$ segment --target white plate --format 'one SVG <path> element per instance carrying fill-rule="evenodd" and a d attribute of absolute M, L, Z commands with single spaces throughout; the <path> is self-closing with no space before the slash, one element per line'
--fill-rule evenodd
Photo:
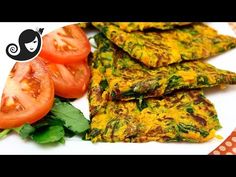
<path fill-rule="evenodd" d="M 160 143 L 156 142 L 142 143 L 99 143 L 93 144 L 88 141 L 84 141 L 77 137 L 67 139 L 65 145 L 49 146 L 41 146 L 31 141 L 23 141 L 17 134 L 13 134 L 0 141 L 0 154 L 208 154 L 224 141 L 231 133 L 236 126 L 236 113 L 235 109 L 236 93 L 236 86 L 228 86 L 226 90 L 214 89 L 207 89 L 206 95 L 214 104 L 218 113 L 219 119 L 223 127 L 216 133 L 224 137 L 222 140 L 214 139 L 208 142 L 200 144 L 178 143 Z M 232 50 L 206 61 L 219 68 L 230 70 L 236 72 L 236 49 Z M 87 94 L 84 97 L 71 103 L 81 110 L 88 119 L 89 116 L 89 107 L 87 98 Z M 227 23 L 207 23 L 220 32 L 219 33 L 236 36 Z M 89 37 L 94 34 L 94 32 L 88 32 Z"/>

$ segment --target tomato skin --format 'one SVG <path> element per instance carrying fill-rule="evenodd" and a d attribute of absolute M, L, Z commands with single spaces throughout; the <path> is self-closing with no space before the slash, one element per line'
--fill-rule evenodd
<path fill-rule="evenodd" d="M 20 68 L 14 73 L 20 73 L 19 75 L 23 80 L 27 77 L 32 75 L 30 74 L 33 73 L 33 77 L 29 78 L 30 81 L 30 78 L 32 82 L 26 86 L 29 87 L 29 91 L 23 91 L 25 84 L 16 76 L 9 76 L 7 81 L 3 92 L 1 105 L 0 116 L 0 128 L 2 129 L 13 128 L 18 127 L 26 123 L 31 124 L 39 120 L 45 116 L 49 112 L 53 105 L 54 99 L 54 85 L 52 80 L 50 76 L 46 71 L 44 67 L 42 62 L 36 59 L 32 60 L 32 61 L 24 63 L 18 63 L 14 66 L 17 68 L 18 67 Z M 20 109 L 19 105 L 17 106 L 13 105 L 13 108 L 8 112 L 6 109 L 9 101 L 9 97 L 13 98 L 19 101 L 25 109 Z M 37 97 L 32 96 L 32 90 L 31 85 L 33 87 L 33 81 L 40 83 Z M 31 68 L 28 72 L 24 69 L 25 67 Z M 18 71 L 22 68 L 22 71 Z"/>
<path fill-rule="evenodd" d="M 43 36 L 43 44 L 42 49 L 40 53 L 40 56 L 54 63 L 63 64 L 69 64 L 84 61 L 86 57 L 87 57 L 91 50 L 91 46 L 87 37 L 84 31 L 77 25 L 69 25 L 62 28 L 60 28 L 50 33 Z"/>
<path fill-rule="evenodd" d="M 55 94 L 61 97 L 66 98 L 79 98 L 83 96 L 86 92 L 89 84 L 90 78 L 90 70 L 88 65 L 87 62 L 83 61 L 72 64 L 68 64 L 66 65 L 51 63 L 50 61 L 43 59 L 44 64 L 45 63 L 47 70 L 51 75 L 52 78 L 54 82 L 55 90 Z"/>

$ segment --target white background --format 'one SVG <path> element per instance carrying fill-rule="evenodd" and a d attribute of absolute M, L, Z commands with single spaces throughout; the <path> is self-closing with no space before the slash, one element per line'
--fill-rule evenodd
<path fill-rule="evenodd" d="M 41 146 L 31 141 L 23 141 L 18 135 L 13 134 L 0 141 L 0 154 L 207 154 L 210 152 L 223 142 L 236 126 L 236 113 L 235 109 L 236 93 L 236 86 L 229 86 L 226 90 L 214 89 L 208 89 L 206 92 L 207 98 L 209 98 L 214 104 L 218 113 L 220 121 L 223 127 L 221 130 L 216 132 L 225 138 L 222 140 L 214 139 L 206 143 L 199 144 L 179 143 L 163 143 L 153 142 L 140 144 L 134 143 L 101 143 L 93 144 L 88 141 L 83 141 L 79 138 L 67 139 L 65 145 L 51 146 Z M 43 34 L 45 34 L 57 28 L 70 23 L 0 23 L 0 40 L 1 38 L 0 47 L 0 94 L 5 83 L 6 78 L 14 62 L 15 61 L 9 59 L 5 52 L 6 46 L 10 43 L 17 43 L 19 34 L 24 30 L 27 29 L 45 28 Z M 236 72 L 236 49 L 235 49 L 213 58 L 206 61 L 220 68 L 230 70 Z M 217 29 L 220 33 L 235 36 L 233 32 L 227 23 L 209 23 L 209 25 Z M 87 117 L 89 116 L 88 101 L 86 95 L 81 99 L 77 100 L 71 104 L 73 104 L 80 109 L 85 115 Z M 92 35 L 93 33 L 88 34 Z"/>

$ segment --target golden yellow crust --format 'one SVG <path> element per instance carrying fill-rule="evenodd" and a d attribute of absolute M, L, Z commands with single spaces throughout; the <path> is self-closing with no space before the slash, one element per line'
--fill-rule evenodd
<path fill-rule="evenodd" d="M 108 88 L 109 94 L 109 98 L 113 100 L 127 100 L 134 99 L 142 95 L 145 97 L 157 97 L 168 94 L 176 90 L 183 89 L 205 88 L 212 87 L 224 84 L 236 84 L 236 73 L 218 69 L 207 63 L 200 61 L 183 62 L 165 67 L 161 67 L 156 69 L 150 69 L 132 59 L 129 55 L 114 45 L 101 34 L 94 36 L 99 48 L 94 52 L 93 66 L 97 69 L 93 72 L 102 72 L 104 77 L 109 84 Z"/>
<path fill-rule="evenodd" d="M 150 141 L 169 142 L 179 141 L 194 142 L 204 142 L 214 138 L 215 132 L 220 126 L 215 109 L 211 102 L 205 98 L 202 92 L 198 90 L 193 90 L 191 91 L 187 91 L 179 92 L 170 96 L 167 96 L 160 100 L 153 98 L 136 101 L 120 102 L 116 102 L 108 101 L 104 109 L 97 113 L 92 119 L 90 132 L 87 138 L 89 138 L 94 142 L 98 142 L 102 141 L 107 142 L 146 142 Z"/>
<path fill-rule="evenodd" d="M 152 28 L 164 30 L 172 29 L 178 26 L 182 26 L 191 24 L 191 22 L 111 22 L 120 28 L 121 29 L 128 32 L 137 31 L 143 31 L 143 30 Z"/>
<path fill-rule="evenodd" d="M 112 23 L 94 22 L 93 25 L 106 35 L 106 37 L 133 57 L 147 66 L 156 68 L 157 67 L 166 66 L 170 64 L 177 63 L 187 60 L 198 60 L 207 58 L 221 53 L 235 47 L 236 45 L 236 39 L 232 37 L 218 34 L 215 30 L 204 24 L 198 23 L 188 26 L 165 31 L 139 32 L 135 32 L 129 33 L 122 30 L 118 27 L 112 24 Z"/>
<path fill-rule="evenodd" d="M 120 50 L 118 48 L 114 48 L 102 35 L 98 34 L 95 38 L 98 42 L 99 52 L 95 52 L 94 57 L 91 61 L 91 70 L 92 76 L 89 91 L 89 98 L 91 121 L 91 125 L 90 132 L 85 137 L 93 142 L 146 142 L 150 141 L 167 142 L 178 142 L 182 141 L 189 142 L 204 142 L 214 138 L 216 129 L 221 128 L 216 111 L 212 103 L 206 99 L 202 91 L 200 90 L 188 90 L 176 92 L 158 99 L 156 98 L 151 98 L 145 99 L 143 95 L 139 95 L 136 100 L 128 101 L 112 101 L 109 99 L 111 83 L 113 77 L 124 77 L 119 75 L 124 71 L 118 71 L 114 64 L 115 63 L 119 63 L 119 69 L 126 66 L 127 62 L 130 67 L 130 73 L 138 73 L 137 70 L 143 67 L 139 64 L 129 65 L 134 62 L 126 55 L 122 55 L 123 51 L 118 55 L 113 55 L 109 52 L 112 48 L 113 52 Z M 195 79 L 196 75 L 188 75 L 185 70 L 179 70 L 180 74 L 184 76 L 184 80 L 189 81 Z M 143 72 L 144 71 L 148 72 L 150 69 L 144 67 Z M 134 79 L 142 76 L 137 75 Z M 113 58 L 119 56 L 121 58 Z"/>

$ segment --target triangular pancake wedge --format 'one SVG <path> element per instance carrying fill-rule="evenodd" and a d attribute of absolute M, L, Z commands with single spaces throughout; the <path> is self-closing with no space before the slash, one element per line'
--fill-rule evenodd
<path fill-rule="evenodd" d="M 225 84 L 236 84 L 236 73 L 219 69 L 207 63 L 200 61 L 182 62 L 180 63 L 154 69 L 150 69 L 142 64 L 137 62 L 128 54 L 111 43 L 103 34 L 99 33 L 94 37 L 99 48 L 94 53 L 92 61 L 92 67 L 99 72 L 103 72 L 104 79 L 101 85 L 107 84 L 109 95 L 109 100 L 129 100 L 136 99 L 143 95 L 145 98 L 152 97 L 159 97 L 170 93 L 176 90 L 185 89 L 207 88 Z"/>
<path fill-rule="evenodd" d="M 102 32 L 104 33 L 106 37 L 119 47 L 128 53 L 135 59 L 149 67 L 154 68 L 165 66 L 175 63 L 178 63 L 182 61 L 197 60 L 205 59 L 214 56 L 231 49 L 236 47 L 236 38 L 224 35 L 217 34 L 217 31 L 206 25 L 201 23 L 197 23 L 192 25 L 171 30 L 161 31 L 156 30 L 147 32 L 135 32 L 129 33 L 122 30 L 114 24 L 105 22 L 96 22 L 91 23 Z"/>

